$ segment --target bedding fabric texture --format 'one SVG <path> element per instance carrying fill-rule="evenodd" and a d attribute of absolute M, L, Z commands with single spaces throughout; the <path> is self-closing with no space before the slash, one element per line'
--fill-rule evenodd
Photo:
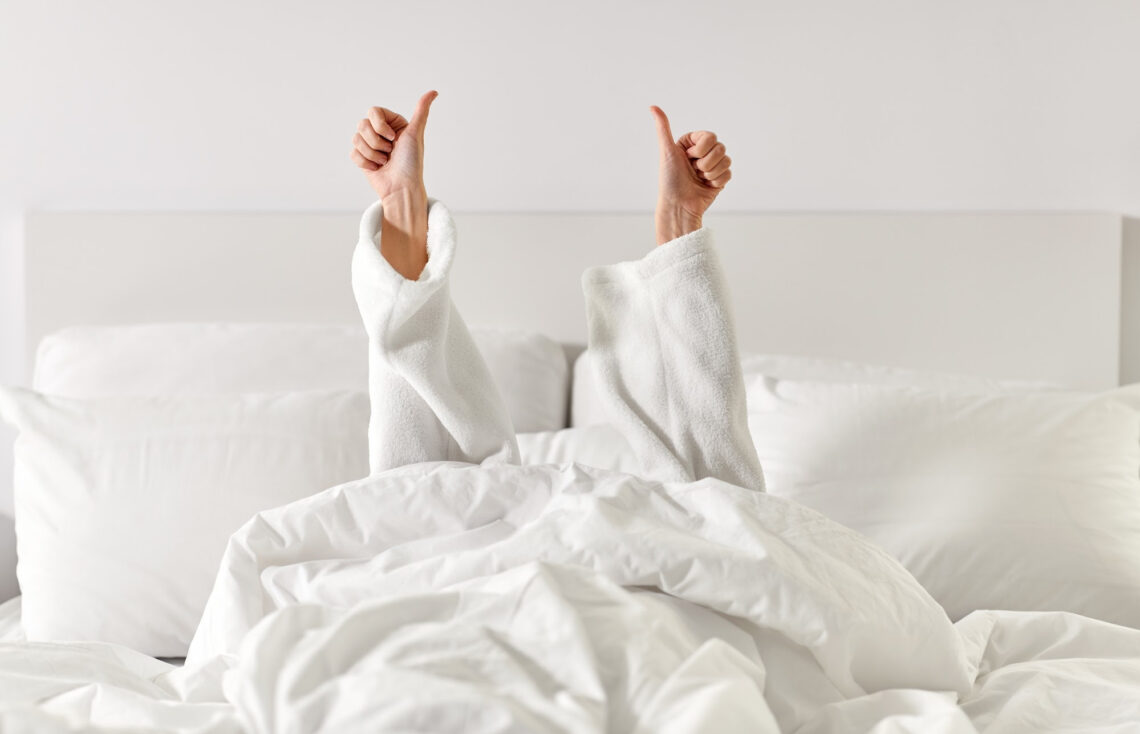
<path fill-rule="evenodd" d="M 839 383 L 888 385 L 985 392 L 998 391 L 1036 391 L 1056 389 L 1056 385 L 1042 381 L 1022 380 L 1000 380 L 970 375 L 882 366 L 835 359 L 801 356 L 755 354 L 745 356 L 742 361 L 742 370 L 745 376 L 761 375 L 783 379 Z M 570 426 L 576 428 L 610 423 L 605 400 L 599 394 L 590 351 L 586 350 L 577 357 L 573 370 L 570 417 Z"/>
<path fill-rule="evenodd" d="M 1007 381 L 861 365 L 808 358 L 755 356 L 743 360 L 751 437 L 757 447 L 769 492 L 797 500 L 860 532 L 899 559 L 956 619 L 979 609 L 1068 611 L 1140 628 L 1140 471 L 1140 387 L 1132 386 L 1097 394 L 1073 393 L 1040 383 Z M 602 468 L 627 470 L 634 458 L 621 433 L 603 422 L 557 434 L 519 438 L 527 462 L 575 461 Z M 594 421 L 597 398 L 586 352 L 576 366 L 573 420 Z"/>
<path fill-rule="evenodd" d="M 367 390 L 367 337 L 362 327 L 326 324 L 263 324 L 191 323 L 69 327 L 45 336 L 38 347 L 33 383 L 35 390 L 48 395 L 73 398 L 144 397 L 298 392 L 320 390 Z M 515 431 L 547 431 L 564 427 L 567 421 L 570 366 L 562 346 L 540 334 L 485 327 L 473 329 L 471 335 L 499 390 Z M 0 495 L 0 601 L 17 594 L 15 544 L 10 495 L 6 484 Z M 7 426 L 0 426 L 0 440 L 8 440 Z"/>
<path fill-rule="evenodd" d="M 176 669 L 117 645 L 0 643 L 0 729 L 50 731 L 71 726 L 207 732 L 429 731 L 504 732 L 962 732 L 1037 731 L 1042 720 L 1074 731 L 1091 724 L 1123 732 L 1138 712 L 1140 632 L 1071 615 L 971 616 L 954 627 L 942 609 L 899 563 L 852 531 L 795 502 L 725 481 L 755 471 L 755 450 L 729 426 L 693 421 L 691 432 L 657 435 L 664 413 L 679 421 L 690 404 L 684 391 L 668 390 L 711 333 L 693 328 L 690 353 L 607 350 L 607 339 L 638 320 L 657 316 L 665 334 L 685 329 L 685 310 L 660 309 L 658 298 L 720 299 L 719 284 L 707 232 L 700 231 L 605 279 L 617 323 L 591 321 L 610 394 L 625 404 L 622 432 L 638 460 L 660 458 L 658 479 L 574 466 L 519 466 L 499 415 L 471 414 L 455 433 L 447 410 L 423 416 L 436 430 L 424 436 L 441 458 L 454 452 L 488 461 L 434 461 L 392 468 L 256 514 L 231 537 L 185 667 Z M 388 349 L 385 309 L 408 308 L 397 299 L 360 303 L 377 349 L 372 365 L 414 385 L 431 369 L 416 355 Z M 424 339 L 448 344 L 445 330 L 463 327 L 450 318 L 444 271 L 404 293 L 426 309 L 405 312 Z M 436 203 L 429 212 L 432 259 L 447 264 L 453 242 L 446 211 Z M 727 343 L 690 381 L 740 379 L 735 349 Z M 709 393 L 711 408 L 743 416 L 743 389 Z M 375 248 L 375 207 L 366 216 L 359 248 Z M 409 392 L 429 407 L 445 392 L 446 384 Z M 634 302 L 620 303 L 623 288 L 649 291 Z M 1058 689 L 1072 694 L 1071 705 L 1057 709 Z M 383 261 L 365 257 L 359 267 L 385 268 Z M 479 425 L 486 436 L 468 441 Z"/>
<path fill-rule="evenodd" d="M 254 513 L 312 494 L 320 488 L 367 475 L 366 429 L 369 409 L 367 394 L 349 391 L 201 397 L 65 399 L 19 389 L 0 389 L 0 415 L 17 425 L 15 488 L 18 575 L 22 589 L 25 631 L 32 641 L 95 640 L 120 643 L 155 656 L 184 656 L 211 587 L 227 538 Z"/>
<path fill-rule="evenodd" d="M 749 422 L 771 493 L 799 501 L 858 531 L 900 560 L 956 620 L 975 609 L 1070 611 L 1140 629 L 1140 467 L 1140 385 L 1091 395 L 1058 391 L 1027 393 L 979 393 L 907 387 L 800 382 L 753 375 L 749 380 Z"/>
<path fill-rule="evenodd" d="M 71 327 L 49 334 L 37 349 L 33 388 L 48 395 L 79 398 L 300 392 L 318 390 L 367 390 L 367 336 L 360 326 L 304 324 L 151 324 Z M 515 430 L 522 432 L 554 430 L 566 427 L 570 367 L 562 347 L 542 334 L 492 328 L 474 328 L 470 334 L 502 395 Z"/>

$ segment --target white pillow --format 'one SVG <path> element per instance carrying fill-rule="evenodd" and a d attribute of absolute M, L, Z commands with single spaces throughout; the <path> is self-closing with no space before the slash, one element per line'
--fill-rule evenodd
<path fill-rule="evenodd" d="M 782 355 L 748 355 L 742 361 L 744 375 L 765 375 L 782 379 L 825 382 L 911 386 L 951 390 L 984 392 L 988 391 L 1031 390 L 1055 389 L 1056 385 L 1043 381 L 997 379 L 971 375 L 893 367 L 826 358 Z"/>
<path fill-rule="evenodd" d="M 367 475 L 368 397 L 360 392 L 318 392 L 210 397 L 63 399 L 19 389 L 0 389 L 0 413 L 21 430 L 16 443 L 15 499 L 19 581 L 23 592 L 23 622 L 28 639 L 44 641 L 91 640 L 124 644 L 153 656 L 184 657 L 209 592 L 229 536 L 255 513 Z"/>
<path fill-rule="evenodd" d="M 955 620 L 976 609 L 1065 610 L 1140 628 L 1140 477 L 1140 386 L 1092 395 L 1066 392 L 980 393 L 893 386 L 795 382 L 754 375 L 748 379 L 750 426 L 764 470 L 768 492 L 801 502 L 858 531 L 900 559 Z"/>
<path fill-rule="evenodd" d="M 356 326 L 291 324 L 151 324 L 68 328 L 46 336 L 38 347 L 33 385 L 37 391 L 57 396 L 87 398 L 114 396 L 195 395 L 323 390 L 367 390 L 367 342 L 363 329 Z M 517 432 L 554 430 L 565 427 L 569 388 L 569 366 L 562 347 L 541 334 L 486 328 L 471 331 L 501 392 Z"/>
<path fill-rule="evenodd" d="M 745 376 L 764 375 L 783 379 L 806 380 L 842 383 L 904 385 L 954 390 L 977 391 L 1039 390 L 1056 387 L 1048 383 L 1039 381 L 999 380 L 977 376 L 889 367 L 841 360 L 787 355 L 748 355 L 741 360 Z M 589 352 L 583 352 L 575 362 L 572 381 L 570 426 L 577 427 L 606 423 L 608 419 L 594 382 L 594 374 L 589 362 Z"/>

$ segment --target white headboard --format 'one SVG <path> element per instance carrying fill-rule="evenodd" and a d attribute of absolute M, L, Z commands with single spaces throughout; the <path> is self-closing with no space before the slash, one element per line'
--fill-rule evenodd
<path fill-rule="evenodd" d="M 931 214 L 723 214 L 709 218 L 731 283 L 742 350 L 837 357 L 899 366 L 968 372 L 986 376 L 1042 378 L 1086 389 L 1117 385 L 1121 358 L 1122 217 L 1104 213 L 939 213 Z M 355 322 L 357 317 L 349 286 L 349 261 L 358 225 L 358 213 L 118 213 L 32 212 L 26 221 L 27 335 L 32 347 L 48 332 L 67 325 L 175 321 L 250 321 Z M 563 342 L 580 343 L 586 338 L 579 275 L 587 265 L 636 258 L 652 246 L 652 218 L 645 214 L 458 214 L 460 245 L 453 283 L 454 298 L 469 323 L 502 325 L 542 331 Z"/>

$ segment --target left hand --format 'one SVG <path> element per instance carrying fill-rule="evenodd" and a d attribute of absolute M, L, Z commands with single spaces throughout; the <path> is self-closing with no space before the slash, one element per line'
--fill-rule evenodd
<path fill-rule="evenodd" d="M 667 115 L 659 108 L 655 106 L 650 108 L 657 124 L 660 152 L 659 188 L 656 215 L 658 240 L 660 244 L 701 228 L 704 214 L 731 178 L 731 159 L 726 153 L 725 145 L 717 140 L 716 134 L 708 131 L 689 132 L 674 140 Z"/>

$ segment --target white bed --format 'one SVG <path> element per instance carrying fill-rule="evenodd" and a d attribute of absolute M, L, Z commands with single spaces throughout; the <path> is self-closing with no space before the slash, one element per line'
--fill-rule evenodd
<path fill-rule="evenodd" d="M 410 478 L 384 497 L 363 481 L 276 512 L 232 542 L 214 593 L 233 602 L 258 578 L 276 593 L 256 615 L 234 603 L 207 609 L 209 651 L 185 669 L 111 643 L 23 642 L 20 600 L 0 605 L 0 729 L 50 731 L 81 725 L 166 731 L 342 731 L 412 725 L 416 710 L 431 711 L 434 731 L 588 731 L 592 730 L 697 731 L 702 717 L 722 731 L 883 732 L 1140 731 L 1140 631 L 1069 613 L 955 610 L 955 626 L 900 568 L 871 556 L 854 564 L 869 576 L 836 575 L 832 594 L 811 592 L 813 575 L 762 560 L 784 542 L 805 558 L 861 553 L 845 532 L 786 533 L 814 515 L 775 495 L 753 507 L 746 496 L 668 495 L 694 515 L 750 527 L 722 537 L 694 527 L 676 542 L 625 545 L 618 538 L 664 537 L 677 529 L 666 505 L 617 494 L 609 511 L 551 489 L 551 504 L 514 505 L 508 481 Z M 736 299 L 737 325 L 745 352 L 784 352 L 831 359 L 753 357 L 745 362 L 754 433 L 783 432 L 791 419 L 807 439 L 820 435 L 800 412 L 780 414 L 792 394 L 798 411 L 821 389 L 829 407 L 839 395 L 861 409 L 874 399 L 883 419 L 950 403 L 990 431 L 1024 424 L 1037 449 L 1110 429 L 1135 396 L 1111 391 L 1131 369 L 1120 311 L 1129 298 L 1120 217 L 1105 214 L 728 215 L 714 222 Z M 85 410 L 109 437 L 108 408 L 131 399 L 131 421 L 147 398 L 148 421 L 213 402 L 222 407 L 265 390 L 360 392 L 365 367 L 346 277 L 355 217 L 334 215 L 117 214 L 39 213 L 28 220 L 29 339 L 36 343 L 61 327 L 139 322 L 278 322 L 275 326 L 180 325 L 70 330 L 45 341 L 35 377 L 39 390 L 103 403 Z M 522 438 L 524 455 L 537 462 L 576 460 L 619 470 L 630 467 L 619 440 L 589 418 L 589 386 L 541 331 L 570 346 L 585 339 L 577 274 L 587 263 L 636 257 L 647 230 L 634 216 L 478 215 L 459 219 L 463 240 L 454 293 L 468 320 L 514 330 L 481 344 L 504 391 L 517 390 L 512 416 L 542 430 Z M 776 495 L 796 490 L 795 456 L 768 442 Z M 694 573 L 692 560 L 712 537 L 732 553 Z M 1032 430 L 1055 405 L 1076 415 L 1058 432 Z M 464 595 L 461 615 L 430 588 L 443 577 Z M 648 524 L 641 536 L 613 518 L 619 505 Z M 556 559 L 601 573 L 617 585 L 547 564 Z M 853 604 L 847 624 L 823 624 L 843 607 L 836 588 Z M 356 472 L 359 456 L 323 469 Z M 474 498 L 475 510 L 450 503 L 454 492 Z M 591 531 L 555 538 L 567 521 Z M 602 548 L 629 556 L 614 571 Z M 303 410 L 326 410 L 330 400 L 312 398 Z M 302 356 L 279 370 L 291 343 Z M 332 417 L 355 415 L 347 396 Z M 783 605 L 770 606 L 769 590 L 788 594 Z M 392 546 L 400 533 L 429 540 Z M 625 667 L 605 652 L 628 649 Z M 213 414 L 196 413 L 208 435 Z M 252 633 L 244 625 L 274 610 Z M 1104 392 L 1075 395 L 1054 385 Z M 66 484 L 78 463 L 55 477 Z M 1124 447 L 1109 458 L 1133 461 Z M 291 603 L 333 599 L 326 607 Z M 1127 426 L 1113 440 L 1127 445 Z"/>

